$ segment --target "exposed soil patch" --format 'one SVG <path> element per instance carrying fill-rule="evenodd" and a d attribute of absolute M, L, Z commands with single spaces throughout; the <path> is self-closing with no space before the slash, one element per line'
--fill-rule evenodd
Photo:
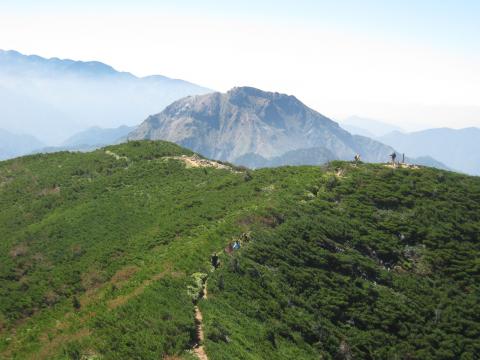
<path fill-rule="evenodd" d="M 10 250 L 9 255 L 13 258 L 24 256 L 28 253 L 28 249 L 27 245 L 23 244 L 18 244 L 20 245 L 17 245 Z"/>
<path fill-rule="evenodd" d="M 123 159 L 128 161 L 129 160 L 128 157 L 122 156 L 119 155 L 109 150 L 107 150 L 104 152 L 108 155 L 113 156 L 116 160 L 120 160 Z"/>
<path fill-rule="evenodd" d="M 413 169 L 416 170 L 421 168 L 417 165 L 413 164 L 402 163 L 396 164 L 388 163 L 383 166 L 394 169 L 397 168 Z"/>
<path fill-rule="evenodd" d="M 61 189 L 60 186 L 55 186 L 51 188 L 46 188 L 41 190 L 39 194 L 40 196 L 55 195 L 60 194 Z"/>
<path fill-rule="evenodd" d="M 187 168 L 214 168 L 219 169 L 234 170 L 230 166 L 214 161 L 206 159 L 201 158 L 196 155 L 191 156 L 183 155 L 181 156 L 165 157 L 162 159 L 171 159 L 178 160 L 184 162 Z"/>
<path fill-rule="evenodd" d="M 135 266 L 128 266 L 119 270 L 113 275 L 111 279 L 111 283 L 116 285 L 118 287 L 128 280 L 135 274 L 138 272 L 139 268 Z"/>

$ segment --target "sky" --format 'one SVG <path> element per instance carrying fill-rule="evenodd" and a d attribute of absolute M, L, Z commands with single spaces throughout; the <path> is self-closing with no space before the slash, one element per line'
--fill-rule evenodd
<path fill-rule="evenodd" d="M 480 1 L 476 0 L 361 0 L 294 0 L 244 0 L 240 1 L 198 0 L 155 1 L 151 0 L 79 0 L 0 0 L 0 48 L 51 57 L 102 61 L 122 71 L 128 71 L 140 76 L 159 74 L 190 81 L 220 91 L 245 85 L 294 95 L 317 111 L 338 120 L 354 115 L 379 119 L 399 126 L 407 130 L 447 126 L 457 128 L 480 125 Z"/>

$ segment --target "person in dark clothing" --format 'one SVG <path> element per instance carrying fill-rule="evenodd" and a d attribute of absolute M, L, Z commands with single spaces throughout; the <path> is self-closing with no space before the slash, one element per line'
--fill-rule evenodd
<path fill-rule="evenodd" d="M 390 156 L 392 160 L 392 164 L 395 165 L 395 161 L 397 156 L 396 152 L 392 152 L 394 153 L 390 154 Z"/>
<path fill-rule="evenodd" d="M 220 264 L 218 255 L 215 253 L 214 253 L 211 258 L 211 263 L 214 268 L 217 269 L 219 265 Z"/>

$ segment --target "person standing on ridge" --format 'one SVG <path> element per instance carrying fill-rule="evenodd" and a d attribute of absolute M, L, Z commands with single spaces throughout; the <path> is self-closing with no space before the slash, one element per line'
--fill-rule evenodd
<path fill-rule="evenodd" d="M 361 159 L 360 154 L 356 154 L 354 157 L 355 164 L 357 165 L 358 163 Z"/>
<path fill-rule="evenodd" d="M 392 165 L 395 166 L 395 161 L 397 156 L 396 152 L 392 152 L 394 153 L 390 154 L 391 160 L 392 158 Z"/>

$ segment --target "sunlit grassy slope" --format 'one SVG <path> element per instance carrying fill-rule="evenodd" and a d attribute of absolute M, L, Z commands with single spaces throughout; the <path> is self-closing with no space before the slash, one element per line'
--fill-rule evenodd
<path fill-rule="evenodd" d="M 480 353 L 480 260 L 480 179 L 432 169 L 393 169 L 380 165 L 358 165 L 336 161 L 324 167 L 288 167 L 251 171 L 230 167 L 214 168 L 210 162 L 194 168 L 179 157 L 193 153 L 166 142 L 132 142 L 88 153 L 61 153 L 26 157 L 0 163 L 0 359 L 160 359 L 168 354 L 192 360 L 195 331 L 193 303 L 194 273 L 208 273 L 208 298 L 198 301 L 204 317 L 205 349 L 210 359 L 369 359 L 476 359 Z M 222 252 L 226 245 L 238 237 L 243 239 L 243 247 L 229 256 Z M 212 273 L 209 258 L 214 251 L 221 254 L 221 267 Z"/>

